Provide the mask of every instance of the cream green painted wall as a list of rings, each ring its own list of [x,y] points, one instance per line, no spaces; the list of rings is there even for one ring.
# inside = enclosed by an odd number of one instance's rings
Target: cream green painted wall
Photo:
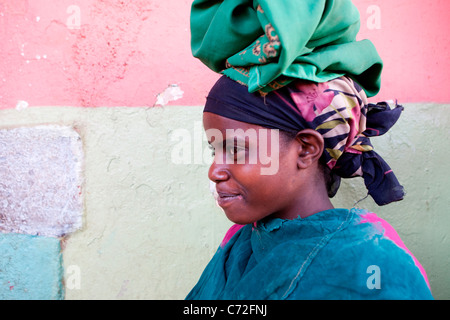
[[[76,128],[82,138],[85,156],[83,196],[84,200],[83,228],[62,240],[63,262],[66,273],[65,299],[182,299],[195,283],[230,225],[212,199],[207,178],[208,164],[174,164],[172,152],[179,142],[173,138],[178,129],[187,129],[193,137],[201,115],[202,107],[184,107],[132,108],[123,107],[105,108],[33,107],[20,111],[12,109],[0,110],[0,128],[54,124],[68,125]],[[408,104],[399,122],[386,136],[372,139],[376,149],[392,167],[408,193],[404,201],[379,208],[369,199],[360,202],[359,206],[375,211],[395,227],[405,243],[421,262],[427,271],[435,299],[450,299],[450,236],[450,216],[447,211],[450,203],[450,180],[446,171],[450,150],[446,147],[450,127],[449,105],[427,104]],[[344,181],[337,198],[333,200],[336,206],[350,207],[364,196],[361,178]]]

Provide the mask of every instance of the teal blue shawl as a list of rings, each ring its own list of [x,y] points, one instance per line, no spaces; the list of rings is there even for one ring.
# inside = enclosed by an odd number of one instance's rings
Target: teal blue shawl
[[[393,228],[374,214],[361,210],[334,209],[321,212],[304,219],[300,218],[293,220],[270,219],[241,227],[231,238],[224,241],[204,271],[197,284],[188,295],[186,299],[239,299],[368,299],[432,299],[425,272],[420,264],[403,244]]]

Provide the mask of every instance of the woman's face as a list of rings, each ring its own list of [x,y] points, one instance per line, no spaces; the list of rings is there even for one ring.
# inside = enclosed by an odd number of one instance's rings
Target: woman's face
[[[225,118],[215,114],[205,112],[203,116],[204,129],[214,153],[214,159],[208,174],[210,180],[216,183],[216,190],[218,194],[218,205],[222,208],[229,219],[238,224],[245,224],[252,223],[270,215],[281,218],[295,218],[299,215],[298,200],[302,184],[300,171],[297,164],[298,152],[295,141],[287,141],[278,134],[278,130],[273,130],[254,125]]]

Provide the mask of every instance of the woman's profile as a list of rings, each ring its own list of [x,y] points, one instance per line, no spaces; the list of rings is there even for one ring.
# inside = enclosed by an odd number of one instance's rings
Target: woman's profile
[[[371,43],[354,40],[359,26],[359,17],[351,1],[312,0],[306,1],[196,1],[192,5],[192,45],[194,54],[212,69],[224,74],[210,90],[203,113],[203,124],[214,158],[208,173],[209,179],[215,184],[218,204],[234,224],[186,299],[432,299],[425,271],[390,225],[374,213],[358,208],[335,208],[330,200],[338,191],[341,178],[362,177],[369,194],[379,206],[402,200],[405,194],[392,169],[373,148],[370,138],[384,134],[394,125],[403,110],[402,106],[385,103],[371,104],[367,98],[378,91],[382,63]]]

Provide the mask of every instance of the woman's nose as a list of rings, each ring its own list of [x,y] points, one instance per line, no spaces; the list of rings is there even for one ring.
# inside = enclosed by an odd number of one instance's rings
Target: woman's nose
[[[225,181],[229,179],[230,175],[228,170],[224,164],[219,164],[214,161],[210,167],[208,173],[208,178],[212,181],[216,183],[220,182],[221,181]]]

